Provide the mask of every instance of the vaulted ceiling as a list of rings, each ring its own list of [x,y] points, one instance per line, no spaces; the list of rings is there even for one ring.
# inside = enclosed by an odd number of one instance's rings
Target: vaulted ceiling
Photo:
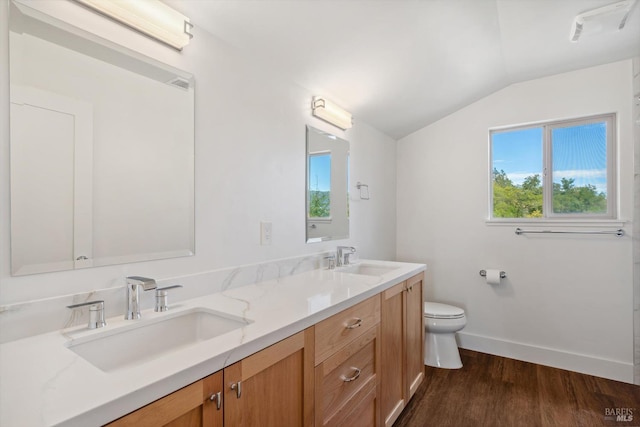
[[[576,14],[614,2],[610,0],[293,0],[284,1],[263,0],[175,0],[167,2],[189,16],[194,24],[243,51],[280,70],[292,80],[316,94],[325,96],[353,113],[355,121],[362,120],[394,138],[401,138],[493,92],[517,82],[629,58],[640,55],[640,5],[635,5],[623,30],[585,37],[573,44],[569,39],[571,25]]]

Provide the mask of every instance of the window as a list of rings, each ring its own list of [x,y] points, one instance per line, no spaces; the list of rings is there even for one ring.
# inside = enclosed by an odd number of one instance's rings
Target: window
[[[491,219],[509,218],[596,219],[612,219],[616,217],[615,182],[615,114],[526,126],[490,130],[491,170]]]
[[[309,185],[308,192],[309,196],[308,209],[308,218],[329,218],[331,214],[331,200],[330,195],[331,191],[331,152],[328,153],[314,153],[309,155],[309,174],[308,181]]]

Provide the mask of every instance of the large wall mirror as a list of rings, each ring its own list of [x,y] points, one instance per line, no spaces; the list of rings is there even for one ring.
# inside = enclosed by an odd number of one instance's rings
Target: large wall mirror
[[[349,142],[333,135],[308,126],[306,131],[306,243],[319,242],[325,240],[344,239],[349,237],[348,177],[349,173]]]
[[[194,83],[192,75],[75,28],[22,4],[10,2],[10,99],[11,275],[21,275],[191,255],[194,251]]]

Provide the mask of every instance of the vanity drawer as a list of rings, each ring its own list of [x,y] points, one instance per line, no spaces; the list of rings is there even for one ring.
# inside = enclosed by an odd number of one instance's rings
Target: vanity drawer
[[[376,385],[372,380],[363,388],[353,400],[353,409],[344,417],[335,417],[327,422],[323,427],[341,427],[345,426],[354,427],[369,427],[381,425],[378,419],[377,407],[378,401],[376,395]]]
[[[376,368],[378,327],[377,325],[365,331],[359,337],[327,359],[315,368],[316,394],[315,400],[316,416],[316,426],[343,425],[344,420],[351,417],[356,408],[360,407],[363,400],[371,400],[371,395],[376,396],[377,381]],[[377,402],[369,402],[363,406],[369,408]],[[364,412],[369,412],[365,408]]]
[[[354,339],[362,335],[370,328],[380,322],[380,296],[376,295],[329,318],[315,325],[315,364],[317,365]]]

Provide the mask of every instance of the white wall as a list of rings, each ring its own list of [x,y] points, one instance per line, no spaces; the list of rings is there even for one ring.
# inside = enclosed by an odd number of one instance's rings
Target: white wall
[[[632,219],[633,151],[631,116],[631,60],[512,85],[398,141],[397,260],[427,262],[426,299],[463,306],[469,323],[459,336],[462,347],[632,382],[633,339],[631,223],[624,225],[627,235],[621,238],[613,236],[514,235],[516,225],[502,226],[488,225],[488,128],[612,112],[618,113],[618,140],[620,208],[621,219]],[[508,277],[498,286],[487,285],[479,275],[479,269],[496,268],[506,271]]]
[[[356,119],[354,127],[346,133],[312,117],[310,105],[313,93],[290,82],[286,77],[268,68],[196,27],[191,44],[178,53],[86,11],[71,2],[37,2],[55,10],[71,9],[81,18],[80,22],[95,31],[103,31],[111,39],[195,75],[196,83],[196,181],[196,255],[192,257],[11,278],[9,267],[8,101],[7,2],[2,0],[0,18],[0,100],[0,178],[0,305],[124,285],[124,276],[135,274],[161,279],[213,269],[324,251],[341,244],[357,246],[361,257],[391,259],[395,257],[395,141]],[[363,181],[371,186],[371,201],[354,201],[351,206],[351,235],[350,239],[305,245],[305,128],[307,124],[337,135],[350,142],[352,182]],[[271,221],[273,225],[273,245],[260,247],[260,221]]]

